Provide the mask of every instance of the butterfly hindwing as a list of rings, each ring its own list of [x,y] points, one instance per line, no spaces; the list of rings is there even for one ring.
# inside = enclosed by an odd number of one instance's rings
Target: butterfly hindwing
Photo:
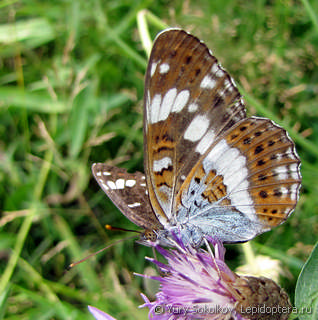
[[[212,235],[217,227],[217,235],[223,242],[240,242],[249,240],[258,234],[267,231],[271,228],[280,224],[287,218],[296,206],[301,180],[299,169],[300,162],[294,148],[294,144],[287,134],[286,131],[268,119],[253,117],[239,122],[222,135],[196,164],[179,191],[177,198],[178,208],[177,215],[186,215],[187,221],[200,228],[203,233]],[[182,213],[186,210],[186,214]]]
[[[95,163],[92,167],[92,171],[95,178],[103,190],[112,201],[125,216],[135,224],[138,226],[148,230],[157,229],[160,225],[153,211],[150,203],[144,174],[139,172],[133,173],[129,173],[124,169],[115,167],[100,163]]]

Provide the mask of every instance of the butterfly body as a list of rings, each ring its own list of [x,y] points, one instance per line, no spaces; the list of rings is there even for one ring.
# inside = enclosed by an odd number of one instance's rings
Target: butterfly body
[[[170,246],[175,233],[187,244],[196,247],[201,245],[203,238],[211,236],[228,243],[244,242],[282,223],[292,212],[297,202],[301,179],[299,168],[300,164],[294,145],[285,130],[268,119],[255,117],[247,118],[243,100],[231,77],[219,64],[208,48],[195,37],[180,29],[169,29],[159,34],[155,41],[149,61],[146,76],[144,102],[144,137],[145,175],[139,173],[131,174],[122,169],[100,164],[93,165],[93,174],[102,188],[120,210],[133,222],[146,230],[153,230],[158,243]]]
[[[178,236],[182,242],[193,247],[197,247],[201,246],[203,239],[207,237],[217,238],[220,241],[224,243],[236,243],[248,241],[253,238],[259,233],[265,232],[262,224],[255,224],[238,213],[233,215],[233,212],[220,209],[208,211],[206,215],[203,215],[199,218],[188,221],[186,218],[185,221],[178,221],[175,226],[169,224],[166,229],[160,229],[155,232],[156,238],[154,242],[163,246],[173,246],[174,240],[174,235]],[[207,218],[211,215],[215,215],[213,219]],[[147,244],[148,238],[142,243]]]

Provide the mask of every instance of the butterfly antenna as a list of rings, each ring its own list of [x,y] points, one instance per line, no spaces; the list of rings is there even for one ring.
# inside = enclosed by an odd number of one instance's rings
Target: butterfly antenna
[[[128,237],[115,241],[107,246],[99,250],[98,251],[91,254],[90,254],[84,258],[75,262],[70,264],[66,269],[68,271],[75,266],[81,263],[98,254],[108,249],[117,244],[125,241],[128,240],[135,238],[135,236],[132,236]]]
[[[115,227],[107,224],[105,226],[106,230],[121,231],[129,232],[133,232],[141,234],[142,232],[140,231],[128,229],[119,227]]]

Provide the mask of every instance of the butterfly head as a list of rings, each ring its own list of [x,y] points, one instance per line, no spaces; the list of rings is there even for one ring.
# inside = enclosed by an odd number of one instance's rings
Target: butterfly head
[[[175,239],[176,237],[174,232],[172,232],[172,233],[167,230],[163,229],[146,229],[141,234],[140,239],[136,242],[138,243],[147,246],[154,247],[158,245],[160,246],[167,247],[175,247]],[[182,235],[177,232],[175,232],[179,234],[178,235],[177,239],[183,240]]]
[[[155,230],[151,230],[151,229],[149,230],[145,230],[141,235],[141,239],[139,240],[150,242],[156,242],[158,238],[157,233]]]

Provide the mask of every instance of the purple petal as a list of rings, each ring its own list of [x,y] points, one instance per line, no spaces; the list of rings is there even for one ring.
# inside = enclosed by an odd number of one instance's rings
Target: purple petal
[[[88,309],[93,316],[94,316],[96,320],[116,320],[116,319],[100,310],[94,307],[90,306],[88,306]]]

